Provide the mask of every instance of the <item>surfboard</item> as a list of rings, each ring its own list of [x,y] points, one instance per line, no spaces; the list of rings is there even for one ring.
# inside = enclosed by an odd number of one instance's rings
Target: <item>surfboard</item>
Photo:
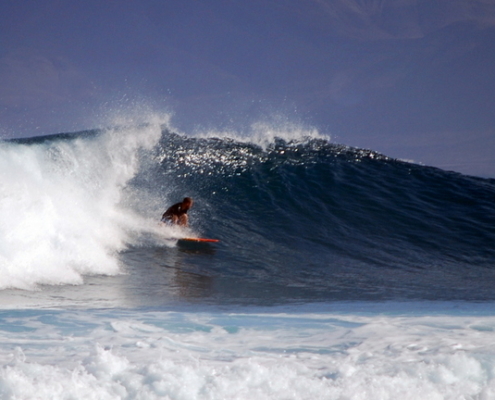
[[[220,241],[218,239],[200,238],[182,238],[178,240],[181,241],[195,242],[208,243],[215,243]]]

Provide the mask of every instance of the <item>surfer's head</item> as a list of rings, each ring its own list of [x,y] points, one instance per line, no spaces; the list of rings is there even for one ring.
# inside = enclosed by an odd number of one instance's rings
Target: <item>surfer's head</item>
[[[192,205],[193,204],[193,200],[189,197],[185,197],[182,202],[182,209],[188,210]]]

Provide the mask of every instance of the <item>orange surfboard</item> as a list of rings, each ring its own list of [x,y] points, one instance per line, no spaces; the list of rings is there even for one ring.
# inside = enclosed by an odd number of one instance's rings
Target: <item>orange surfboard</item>
[[[181,241],[198,242],[207,243],[205,242],[211,243],[215,243],[220,241],[217,239],[199,238],[182,238],[178,240]]]

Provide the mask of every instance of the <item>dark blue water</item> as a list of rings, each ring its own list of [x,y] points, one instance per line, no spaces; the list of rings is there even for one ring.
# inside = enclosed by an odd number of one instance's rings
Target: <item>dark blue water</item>
[[[165,192],[178,201],[185,196],[192,196],[196,202],[190,213],[191,224],[205,236],[221,239],[220,244],[209,246],[183,246],[162,250],[159,265],[175,268],[178,254],[188,288],[206,301],[261,302],[360,300],[453,300],[482,301],[495,300],[495,181],[467,176],[434,168],[402,162],[370,151],[345,147],[316,139],[294,142],[279,140],[264,149],[254,144],[224,139],[198,139],[165,132],[153,155],[158,162],[134,179],[130,185],[142,191]]]

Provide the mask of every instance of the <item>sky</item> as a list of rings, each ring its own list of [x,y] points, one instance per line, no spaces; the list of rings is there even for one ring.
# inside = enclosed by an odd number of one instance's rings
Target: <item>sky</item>
[[[259,121],[285,122],[316,129],[336,143],[375,150],[386,155],[475,176],[495,178],[495,1],[488,0],[182,0],[5,0],[0,3],[0,136],[5,138],[34,136],[106,127],[110,115],[120,112],[139,113],[145,110],[173,114],[172,123],[183,132],[192,132],[196,129],[244,129]]]

